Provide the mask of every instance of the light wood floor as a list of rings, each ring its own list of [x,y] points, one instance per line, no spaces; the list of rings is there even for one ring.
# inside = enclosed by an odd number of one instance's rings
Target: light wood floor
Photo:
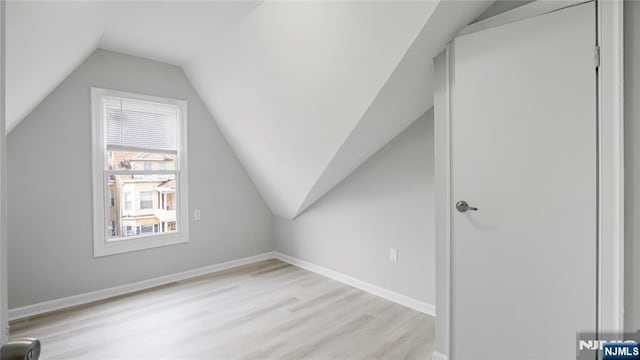
[[[30,336],[38,337],[43,345],[42,359],[330,359],[430,359],[434,343],[434,318],[275,259],[257,263],[66,311],[54,313],[11,324],[11,338]]]

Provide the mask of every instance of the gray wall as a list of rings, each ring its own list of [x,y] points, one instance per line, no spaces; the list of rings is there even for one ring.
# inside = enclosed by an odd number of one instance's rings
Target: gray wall
[[[628,330],[634,331],[640,329],[640,263],[637,259],[640,259],[640,1],[624,1],[624,8],[624,47],[625,57],[624,61],[625,81],[625,180],[625,256],[625,325]]]
[[[433,115],[431,110],[415,122],[300,216],[293,220],[274,217],[274,237],[277,251],[339,272],[431,304],[435,304],[435,258],[433,144]],[[388,259],[390,247],[399,248],[399,263],[391,263]]]
[[[271,230],[271,213],[180,67],[98,49],[40,104],[37,108],[8,135],[7,152],[8,158],[9,308],[17,307],[165,275],[270,251],[272,247]],[[201,210],[202,221],[190,221],[190,243],[98,258],[93,258],[92,225],[90,86],[109,88],[171,98],[187,99],[188,103],[189,206]]]

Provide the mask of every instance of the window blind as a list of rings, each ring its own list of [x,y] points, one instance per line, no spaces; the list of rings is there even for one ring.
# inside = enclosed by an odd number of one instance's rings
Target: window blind
[[[104,97],[104,112],[106,131],[106,140],[107,150],[131,149],[144,150],[143,149],[177,153],[178,108],[176,105],[113,97]]]

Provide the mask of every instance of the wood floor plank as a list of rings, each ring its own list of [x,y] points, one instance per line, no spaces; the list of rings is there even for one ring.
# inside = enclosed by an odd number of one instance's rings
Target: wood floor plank
[[[41,359],[94,359],[98,360],[133,359],[429,359],[434,345],[434,318],[346,285],[277,260],[267,260],[88,305],[15,322],[10,325],[10,338],[33,336],[40,338],[43,348]]]

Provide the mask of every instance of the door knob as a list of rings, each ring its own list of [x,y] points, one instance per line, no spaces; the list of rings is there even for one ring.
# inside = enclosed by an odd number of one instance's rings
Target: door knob
[[[478,209],[479,208],[469,206],[469,204],[465,201],[458,201],[456,204],[456,208],[459,212],[463,213],[467,211],[477,211]]]

